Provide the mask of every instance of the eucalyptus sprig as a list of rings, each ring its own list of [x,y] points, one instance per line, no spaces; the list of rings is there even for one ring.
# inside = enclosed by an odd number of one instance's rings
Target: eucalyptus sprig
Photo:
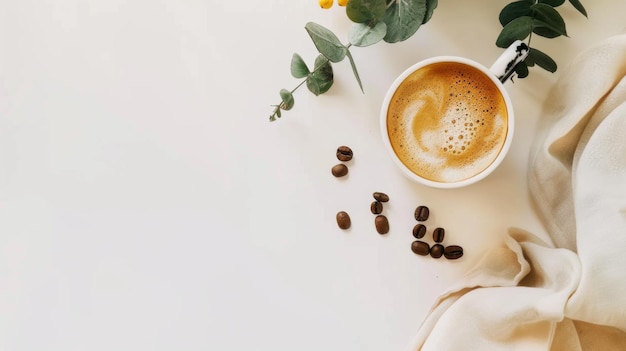
[[[305,79],[292,90],[281,89],[280,93],[281,99],[281,104],[274,105],[274,111],[270,118],[270,122],[282,116],[281,110],[290,110],[294,104],[293,92],[305,83],[310,92],[317,96],[328,91],[333,84],[334,80],[333,69],[331,63],[336,63],[342,61],[345,57],[349,58],[353,71],[358,83],[362,91],[362,86],[360,78],[350,51],[351,44],[344,45],[331,30],[313,22],[309,22],[304,26],[320,54],[315,60],[313,68],[311,71],[299,54],[294,53],[291,62],[291,75],[296,78]]]
[[[290,110],[294,105],[293,93],[305,83],[310,92],[317,96],[327,92],[333,84],[334,80],[332,64],[342,62],[347,56],[359,87],[363,91],[361,80],[351,52],[351,47],[366,47],[382,41],[393,43],[406,40],[414,34],[420,26],[430,20],[439,0],[349,0],[346,9],[347,16],[353,23],[348,32],[348,44],[343,44],[332,31],[314,22],[306,23],[305,28],[319,53],[311,70],[297,53],[293,54],[291,62],[291,73],[294,78],[305,79],[292,90],[280,89],[281,102],[276,105],[271,105],[275,108],[269,118],[271,122],[282,116],[282,111]]]
[[[438,0],[349,0],[346,7],[346,15],[353,23],[348,32],[348,44],[343,44],[331,30],[312,22],[306,23],[305,28],[319,53],[311,70],[299,54],[294,53],[291,62],[291,73],[294,78],[304,79],[292,90],[280,89],[281,102],[275,106],[269,120],[274,121],[282,116],[282,111],[290,110],[294,105],[294,92],[306,83],[308,90],[316,96],[328,91],[334,83],[334,77],[332,64],[340,62],[348,57],[353,73],[362,92],[363,88],[350,48],[355,47],[366,47],[382,41],[394,43],[406,40],[415,34],[421,25],[426,23],[431,19],[438,4]],[[533,34],[548,38],[554,38],[567,35],[565,23],[562,17],[555,8],[564,4],[565,0],[519,0],[506,5],[500,13],[499,20],[503,27],[496,41],[496,46],[506,48],[516,40],[527,40],[527,44],[530,48],[529,55],[524,61],[516,66],[515,70],[518,77],[523,78],[529,75],[528,68],[536,65],[550,72],[555,72],[557,68],[556,62],[549,55],[529,45]],[[567,0],[581,13],[587,17],[585,9],[579,0]]]
[[[547,54],[530,45],[533,34],[552,39],[561,36],[567,36],[566,25],[564,20],[556,8],[564,4],[566,0],[523,0],[510,3],[503,8],[499,15],[499,21],[503,27],[496,41],[497,47],[506,48],[516,40],[525,40],[530,49],[528,57],[514,68],[518,78],[524,78],[528,76],[530,67],[537,66],[553,73],[557,71],[557,63]],[[570,4],[578,11],[586,17],[588,16],[585,9],[579,0],[569,0]]]

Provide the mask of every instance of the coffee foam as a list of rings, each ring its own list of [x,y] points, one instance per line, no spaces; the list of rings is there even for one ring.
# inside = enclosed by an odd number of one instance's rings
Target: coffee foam
[[[387,115],[387,129],[393,149],[403,163],[415,173],[424,178],[440,182],[454,182],[472,177],[488,167],[496,158],[503,146],[507,131],[507,111],[504,99],[494,82],[479,70],[466,64],[451,62],[442,62],[426,66],[409,75],[400,85],[391,99]]]

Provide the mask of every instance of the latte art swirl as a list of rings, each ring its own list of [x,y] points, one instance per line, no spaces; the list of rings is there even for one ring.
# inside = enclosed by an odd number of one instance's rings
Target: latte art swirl
[[[504,98],[495,83],[481,71],[466,64],[454,62],[439,62],[424,67],[409,75],[400,85],[391,99],[387,114],[387,128],[392,148],[402,162],[413,172],[424,178],[440,182],[454,182],[470,178],[487,168],[497,157],[505,141],[507,133],[507,108]]]

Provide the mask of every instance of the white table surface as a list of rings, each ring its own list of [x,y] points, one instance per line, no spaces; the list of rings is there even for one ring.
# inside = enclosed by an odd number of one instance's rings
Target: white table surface
[[[384,43],[352,50],[366,93],[360,93],[347,61],[335,65],[336,82],[328,94],[316,97],[302,89],[295,94],[296,106],[275,123],[268,122],[271,105],[279,102],[278,91],[299,83],[288,74],[292,52],[298,52],[310,63],[317,54],[303,26],[311,20],[334,30],[345,43],[349,23],[340,7],[322,11],[315,0],[162,0],[95,0],[25,1],[0,2],[0,351],[63,350],[266,350],[270,351],[365,350],[401,350],[411,338],[437,296],[465,272],[514,225],[545,236],[528,198],[526,178],[528,156],[546,93],[574,55],[598,41],[625,30],[626,1],[596,0],[583,2],[590,16],[587,20],[566,3],[561,9],[571,38],[544,40],[535,36],[532,43],[555,58],[561,68],[555,75],[533,68],[529,78],[507,85],[516,108],[516,135],[508,157],[494,174],[476,185],[454,190],[431,189],[410,182],[396,170],[381,145],[377,114],[386,89],[402,70],[423,58],[444,54],[465,56],[489,65],[501,51],[493,44],[501,27],[497,20],[503,1],[441,1],[432,20],[407,42],[391,45]],[[466,255],[456,262],[416,256],[409,249],[416,205],[430,206],[429,228],[446,227],[446,243],[464,246]],[[373,191],[385,191],[391,198],[384,211],[391,223],[390,233],[382,237],[375,232],[369,207]],[[336,147],[349,144],[356,154],[345,179],[331,177]],[[349,231],[338,230],[334,216],[339,209],[350,212],[353,225]]]

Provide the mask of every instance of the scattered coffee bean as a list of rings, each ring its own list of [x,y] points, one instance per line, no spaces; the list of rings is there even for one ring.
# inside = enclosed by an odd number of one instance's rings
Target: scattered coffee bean
[[[376,229],[379,234],[387,234],[389,231],[389,223],[387,217],[383,215],[377,215],[375,219],[375,225]]]
[[[428,219],[429,215],[429,208],[426,206],[418,206],[415,211],[414,215],[416,220],[419,221],[425,221]]]
[[[430,252],[431,257],[435,258],[439,258],[443,255],[444,251],[444,249],[443,245],[439,244],[435,244],[431,247]]]
[[[346,165],[342,164],[338,164],[334,166],[333,166],[331,170],[332,174],[336,177],[342,177],[348,174],[348,168]]]
[[[341,211],[336,214],[336,220],[339,227],[339,228],[344,229],[349,229],[351,225],[351,221],[350,217],[348,213],[344,211]]]
[[[353,157],[353,152],[350,147],[346,146],[339,146],[336,153],[337,158],[341,161],[350,161]]]
[[[421,224],[418,224],[414,226],[413,231],[413,236],[418,239],[420,239],[424,237],[426,233],[427,229],[425,225]]]
[[[380,192],[374,192],[373,195],[374,199],[380,202],[387,202],[389,201],[389,197],[387,194]]]
[[[378,201],[375,201],[371,203],[370,209],[373,214],[381,214],[383,209],[383,205],[382,203]]]
[[[445,248],[443,254],[447,259],[457,259],[463,256],[463,249],[461,246],[455,245],[451,245],[446,247]]]
[[[439,227],[440,228],[436,228],[433,232],[433,239],[436,243],[440,243],[443,242],[445,233],[445,231],[444,229]]]
[[[412,252],[418,255],[425,256],[429,254],[430,250],[429,244],[428,243],[421,241],[417,240],[413,242],[412,241],[411,248]]]

